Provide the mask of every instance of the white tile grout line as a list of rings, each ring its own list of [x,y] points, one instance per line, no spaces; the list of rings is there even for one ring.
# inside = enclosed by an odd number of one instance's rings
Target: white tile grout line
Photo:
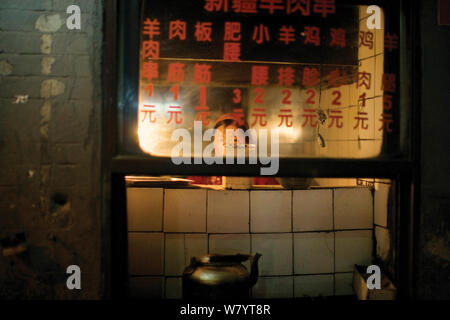
[[[332,194],[332,208],[333,230],[315,230],[296,232],[293,231],[293,190],[290,190],[291,194],[291,232],[271,232],[261,233],[261,234],[284,233],[291,233],[292,245],[292,262],[293,292],[293,296],[295,296],[294,280],[295,272],[294,273],[295,264],[294,233],[308,233],[333,232],[334,240],[334,258],[333,279],[334,277],[333,286],[333,293],[334,295],[336,290],[335,285],[336,263],[336,231],[366,230],[370,230],[374,233],[374,228],[375,224],[373,224],[372,229],[349,229],[335,230],[335,212],[334,208],[335,188],[331,188]],[[162,216],[163,234],[163,270],[165,270],[165,262],[166,240],[167,232],[164,232],[165,200],[165,189],[163,189],[163,204],[162,208],[163,212]],[[207,234],[207,250],[209,254],[210,247],[209,242],[211,234],[207,232],[192,232],[196,234]],[[250,251],[252,254],[252,234],[250,230],[251,217],[249,213],[249,227],[250,245]],[[184,244],[184,252],[186,249],[186,232],[173,232],[176,234],[183,234]],[[157,233],[160,231],[132,231],[138,233]],[[249,190],[249,212],[251,207],[250,192]],[[208,192],[206,192],[206,206],[208,201]],[[372,199],[372,205],[374,208],[374,196]],[[163,278],[167,277],[164,272]],[[166,280],[164,280],[164,286],[166,284]],[[236,233],[239,234],[248,234],[246,233]],[[226,235],[231,233],[222,233]],[[236,234],[235,232],[230,234]]]
[[[333,296],[337,295],[336,294],[335,276],[336,270],[336,241],[335,222],[335,205],[334,201],[335,197],[335,190],[333,187],[332,192],[332,213],[333,233]]]
[[[162,222],[161,220],[162,225],[161,228],[162,232],[165,232],[164,227],[164,219],[166,210],[165,209],[165,205],[166,201],[165,200],[166,196],[165,191],[166,193],[166,189],[163,188],[162,203]]]
[[[249,234],[251,234],[251,210],[252,212],[251,207],[251,192],[252,191],[248,190],[248,201],[249,199],[248,205],[248,209],[249,215],[248,222]]]
[[[166,234],[164,231],[164,225],[165,207],[165,193],[166,189],[163,188],[162,191],[163,191],[162,196],[163,200],[162,198],[162,229],[161,227],[163,234],[163,275],[165,276],[165,269],[166,245]],[[164,280],[164,289],[165,289],[166,283],[166,280]],[[166,295],[165,290],[164,291],[164,297],[166,297]]]
[[[294,274],[295,268],[295,255],[294,242],[293,223],[293,200],[294,192],[292,189],[291,192],[291,231],[292,251],[291,256],[292,254],[292,274]],[[292,297],[295,297],[295,290],[294,286],[295,286],[294,276],[292,276]]]
[[[376,183],[374,178],[373,188],[371,193],[372,195],[372,246],[371,261],[372,263],[375,257],[376,259],[376,247],[375,228],[375,203]]]
[[[205,200],[206,204],[206,209],[205,226],[205,230],[207,234],[209,234],[208,231],[209,231],[208,228],[208,198],[210,190],[206,190],[206,196]],[[207,247],[208,253],[209,255],[209,235],[208,237],[208,243]]]

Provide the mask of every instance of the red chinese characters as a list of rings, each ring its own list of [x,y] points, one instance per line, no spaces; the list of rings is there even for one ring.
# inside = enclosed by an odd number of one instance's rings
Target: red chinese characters
[[[396,74],[390,73],[384,73],[382,79],[382,90],[385,92],[390,92],[395,93],[396,89]]]
[[[278,123],[278,127],[282,126],[283,122],[285,122],[285,126],[288,127],[292,127],[293,123],[290,119],[292,118],[292,110],[290,109],[280,109],[280,114],[277,116],[281,119],[279,125]]]
[[[184,70],[185,64],[181,63],[170,63],[168,67],[168,72],[167,81],[170,82],[180,82],[184,81]]]
[[[331,40],[329,45],[332,46],[338,46],[344,48],[346,45],[346,33],[345,29],[341,28],[330,28],[330,34],[332,39]]]
[[[237,122],[238,126],[243,126],[245,123],[243,109],[241,108],[235,108],[237,109],[233,109],[233,115],[235,119]]]
[[[305,67],[303,71],[302,84],[302,85],[306,87],[313,86],[317,85],[319,82],[320,81],[319,76],[320,75],[318,70],[314,67],[308,68],[310,67]]]
[[[343,127],[343,123],[341,121],[342,117],[343,118],[341,110],[332,110],[334,109],[330,110],[329,119],[331,120],[328,126],[328,128],[334,127],[333,126],[335,123],[337,128],[341,128]]]
[[[318,123],[317,119],[317,114],[314,108],[309,108],[304,110],[305,113],[301,116],[305,118],[305,120],[302,125],[302,127],[305,127],[309,121],[311,127],[317,127]]]
[[[206,104],[206,88],[207,87],[204,86],[200,87],[200,101],[199,106],[195,106],[195,111],[197,111],[196,121],[202,121],[202,125],[207,125],[210,123],[210,119],[208,118],[210,113],[209,108]]]
[[[232,0],[232,8],[234,12],[241,13],[257,13],[257,0]]]
[[[335,1],[333,0],[314,0],[313,11],[314,13],[318,13],[322,15],[324,18],[329,14],[334,14],[336,10],[335,5]]]
[[[158,63],[153,62],[149,61],[151,62],[143,62],[142,67],[142,78],[146,79],[150,81],[154,79],[158,78]]]
[[[303,33],[305,38],[304,40],[304,44],[312,43],[313,44],[316,46],[319,46],[320,44],[320,30],[318,27],[312,26],[305,26],[304,31]]]
[[[241,22],[225,22],[225,28],[224,41],[231,41],[229,42],[224,42],[224,61],[239,61],[241,52],[241,45],[239,41],[241,40]]]
[[[259,25],[254,27],[253,33],[252,36],[252,40],[256,42],[257,44],[261,44],[265,42],[269,42],[270,41],[270,37],[269,32],[267,26],[265,26],[262,24]]]
[[[195,111],[197,111],[196,121],[202,121],[202,125],[206,126],[210,123],[210,119],[208,118],[210,114],[209,107],[207,106],[196,106],[195,109]]]
[[[268,85],[269,74],[269,70],[268,66],[252,66],[252,71],[251,84],[254,85]]]
[[[300,11],[303,16],[309,16],[310,14],[310,9],[311,1],[309,0],[287,0],[286,7],[286,13],[289,14],[296,13],[294,12]]]
[[[174,39],[177,37],[181,40],[185,40],[186,38],[186,22],[178,20],[174,20],[176,21],[170,21],[169,26],[169,40]]]
[[[392,93],[396,93],[396,74],[390,73],[384,73],[382,77],[382,90],[384,91],[383,100],[383,112],[380,121],[382,122],[382,126],[379,128],[379,132],[384,129],[389,133],[393,131],[390,126],[394,121],[391,114],[385,112],[392,109],[392,98],[394,97],[386,92]]]
[[[153,93],[153,86],[154,85],[150,84],[144,89],[147,93],[148,97],[151,97]]]
[[[183,121],[181,114],[182,114],[181,106],[169,106],[169,108],[168,112],[170,116],[168,122],[167,120],[167,124],[171,124],[173,120],[176,124],[181,124]]]
[[[238,61],[240,60],[241,48],[241,44],[238,42],[227,42],[229,43],[224,43],[224,61]]]
[[[149,39],[153,40],[154,37],[158,35],[160,35],[160,22],[156,19],[150,20],[152,19],[147,18],[143,23],[143,31],[142,33],[147,36],[148,36]]]
[[[394,121],[392,118],[392,114],[382,113],[380,121],[382,122],[382,125],[379,129],[379,131],[383,130],[383,129],[390,133],[392,130],[390,126],[390,124],[394,122]]]
[[[333,69],[328,75],[328,85],[335,88],[339,87],[344,84],[346,80],[345,73],[340,74],[342,73],[338,70],[340,69]]]
[[[263,127],[267,125],[267,121],[265,119],[267,115],[266,113],[266,109],[264,108],[254,108],[252,113],[251,116],[254,117],[254,121],[252,122],[251,126],[254,126],[258,121],[259,119],[259,125]]]
[[[241,23],[239,22],[225,22],[225,26],[224,41],[240,41],[241,39]]]
[[[144,115],[141,121],[142,122],[144,122],[147,118],[149,123],[153,123],[156,122],[156,118],[154,114],[156,112],[155,107],[154,105],[150,105],[144,104],[142,109],[141,111]]]
[[[357,120],[355,125],[352,129],[356,129],[360,127],[364,130],[366,130],[368,129],[368,125],[364,122],[368,120],[367,114],[368,116],[368,113],[366,112],[358,111],[358,115],[353,119]]]
[[[374,44],[374,35],[372,32],[368,31],[360,31],[359,34],[359,47],[363,46],[367,46],[370,49],[372,49]]]
[[[278,82],[279,86],[291,86],[295,81],[295,72],[293,68],[291,67],[281,67],[279,68],[278,69]]]
[[[220,12],[218,11],[228,12],[228,0],[204,0],[205,4],[204,5],[204,9],[209,12]]]
[[[211,80],[211,66],[206,64],[195,64],[194,67],[194,83],[199,84],[209,84]]]
[[[194,35],[197,42],[212,42],[211,36],[212,30],[212,23],[210,22],[197,22],[195,26],[195,31]]]
[[[384,41],[384,46],[390,53],[393,49],[397,49],[398,47],[398,36],[395,34],[386,33]]]
[[[291,42],[295,42],[295,29],[291,26],[287,27],[283,25],[280,29],[279,32],[279,41],[283,42],[287,45]]]
[[[142,45],[142,58],[145,59],[147,58],[152,59],[159,59],[160,45],[159,41],[155,41],[153,38],[160,35],[160,22],[156,19],[151,19],[147,18],[143,23],[143,32],[142,30],[143,35],[147,36],[149,40],[143,40]]]
[[[364,71],[362,72],[357,72],[357,83],[356,87],[358,88],[363,86],[367,88],[365,89],[370,89],[371,85],[371,74]]]
[[[260,4],[259,8],[261,9],[268,10],[270,14],[272,14],[276,11],[274,10],[284,10],[284,0],[260,0]]]
[[[143,48],[142,56],[143,58],[158,59],[159,57],[160,47],[160,43],[157,41],[150,40],[146,40],[144,41],[143,42]]]

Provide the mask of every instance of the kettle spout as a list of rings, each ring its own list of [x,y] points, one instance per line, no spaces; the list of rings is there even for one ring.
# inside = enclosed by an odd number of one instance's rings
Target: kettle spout
[[[249,277],[249,286],[250,288],[255,285],[258,279],[258,262],[261,256],[262,255],[258,253],[254,254],[256,255],[250,256],[251,262],[251,269]]]

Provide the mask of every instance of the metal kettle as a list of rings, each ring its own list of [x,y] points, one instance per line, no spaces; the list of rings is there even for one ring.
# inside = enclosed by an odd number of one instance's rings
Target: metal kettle
[[[257,253],[253,255],[248,254],[222,255],[217,254],[204,256],[200,258],[192,257],[190,265],[185,268],[183,275],[182,283],[183,299],[200,300],[206,300],[243,299],[248,299],[250,288],[257,282],[258,276],[258,261],[261,255]],[[245,266],[240,263],[247,260],[251,260],[251,269],[249,273]]]

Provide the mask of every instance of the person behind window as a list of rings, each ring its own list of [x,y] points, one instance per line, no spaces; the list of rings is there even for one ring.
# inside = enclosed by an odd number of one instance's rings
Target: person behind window
[[[233,143],[227,143],[226,138],[226,130],[231,130],[242,129],[245,133],[249,128],[249,127],[246,121],[238,119],[233,113],[228,113],[219,117],[214,124],[215,134],[213,139],[216,155],[226,155],[226,148],[231,146],[235,147],[243,144],[248,145],[249,141],[249,137],[245,135],[245,139],[239,135],[235,135]],[[194,180],[193,184],[222,185],[223,181],[222,176],[189,176],[188,179]],[[278,181],[274,178],[270,177],[257,177],[253,179],[253,184],[260,185],[279,185]]]

